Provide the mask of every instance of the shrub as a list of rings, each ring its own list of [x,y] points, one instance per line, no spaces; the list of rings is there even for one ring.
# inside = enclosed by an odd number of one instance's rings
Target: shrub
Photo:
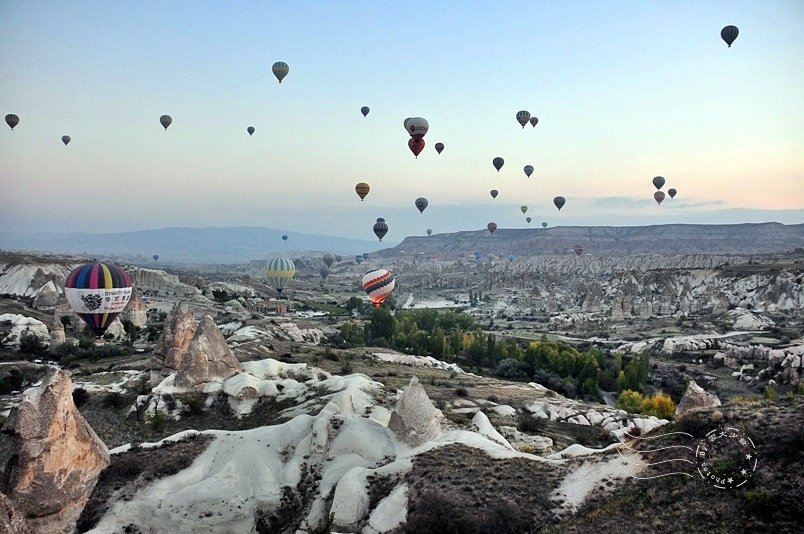
[[[89,393],[85,389],[81,388],[74,388],[72,394],[73,401],[76,407],[79,408],[89,400]]]
[[[340,369],[340,374],[345,375],[351,374],[355,371],[354,370],[351,365],[351,364],[347,363],[347,364],[342,365]]]
[[[771,387],[770,385],[765,388],[764,393],[764,397],[765,399],[770,401],[774,401],[778,400],[778,393],[776,389],[772,386]]]
[[[639,392],[628,389],[622,391],[617,400],[617,407],[624,410],[629,413],[639,413],[644,399],[642,395]]]
[[[122,408],[125,404],[125,400],[123,396],[120,392],[114,391],[107,394],[103,399],[103,405],[108,408],[117,409]]]
[[[487,400],[491,402],[498,403],[499,403],[499,399],[497,395],[492,394],[487,397]]]
[[[468,390],[465,388],[460,387],[462,388],[459,388],[455,389],[455,394],[460,397],[467,397],[468,395]]]
[[[518,425],[518,430],[522,432],[533,433],[538,433],[542,431],[544,427],[544,420],[530,414],[524,414],[519,418]]]
[[[644,398],[641,408],[641,412],[645,414],[667,419],[672,418],[676,409],[676,405],[669,395],[660,392],[655,394],[648,398]]]
[[[47,353],[47,347],[38,335],[27,332],[23,332],[20,337],[19,351],[20,353],[41,355]]]
[[[154,408],[146,417],[146,422],[152,431],[157,432],[161,432],[164,428],[167,420],[166,416],[162,411],[158,409],[158,403],[154,407]]]
[[[179,399],[187,408],[190,415],[198,415],[202,413],[205,406],[206,396],[200,392],[186,392],[179,395]],[[277,389],[278,389],[281,384],[277,384]]]

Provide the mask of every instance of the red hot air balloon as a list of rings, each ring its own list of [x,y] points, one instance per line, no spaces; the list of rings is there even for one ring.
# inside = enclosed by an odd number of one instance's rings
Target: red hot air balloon
[[[487,224],[487,228],[491,235],[492,234],[496,231],[497,227],[497,224],[493,222],[491,222]]]
[[[125,308],[131,296],[132,290],[132,280],[128,273],[120,267],[100,262],[94,262],[79,266],[68,275],[65,281],[65,295],[70,306],[88,326],[98,338],[102,337],[109,326]]]
[[[392,273],[384,269],[375,269],[364,274],[361,281],[361,284],[375,308],[379,308],[384,301],[391,295],[395,286],[395,280]]]
[[[417,158],[419,154],[423,151],[425,146],[425,142],[423,138],[419,138],[417,139],[412,137],[408,142],[409,148],[416,158]]]
[[[661,191],[656,191],[653,196],[657,203],[658,204],[660,205],[665,198],[665,193]]]
[[[581,244],[576,244],[574,247],[574,252],[579,256],[583,254],[585,249],[583,245]]]

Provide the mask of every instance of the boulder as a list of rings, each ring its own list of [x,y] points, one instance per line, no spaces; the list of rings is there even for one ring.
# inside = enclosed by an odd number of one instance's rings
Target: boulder
[[[178,370],[198,326],[196,321],[185,302],[178,302],[165,319],[163,331],[154,348],[154,356],[151,362],[151,385],[155,386],[165,377]]]
[[[211,316],[205,315],[199,324],[182,360],[176,375],[175,383],[178,387],[199,390],[203,390],[204,385],[212,381],[221,381],[239,372],[240,368],[239,362],[230,348]]]
[[[135,288],[134,288],[129,302],[121,315],[121,319],[125,321],[129,321],[133,326],[141,328],[146,326],[147,322],[147,309],[140,296],[140,292]]]
[[[7,534],[28,534],[33,531],[25,518],[19,511],[15,509],[7,497],[0,491],[0,532]]]
[[[693,380],[691,380],[675,411],[675,416],[679,417],[692,410],[709,408],[721,406],[721,400],[715,395],[707,392]]]
[[[71,531],[94,487],[99,475],[110,463],[108,450],[78,411],[72,399],[72,384],[66,371],[54,368],[50,370],[38,387],[26,390],[19,405],[12,409],[0,440],[0,492],[5,493],[15,508],[25,515],[33,531],[45,533]]]
[[[441,413],[433,405],[417,377],[413,376],[398,401],[389,419],[388,428],[393,431],[398,439],[414,447],[437,437],[441,434],[441,428],[439,420]]]

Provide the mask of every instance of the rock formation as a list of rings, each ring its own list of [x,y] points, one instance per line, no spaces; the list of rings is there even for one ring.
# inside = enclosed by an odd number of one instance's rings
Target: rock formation
[[[441,433],[441,428],[439,420],[440,412],[433,405],[417,377],[413,376],[397,403],[389,419],[388,428],[393,431],[397,438],[411,446],[417,446],[425,442],[437,438]]]
[[[77,519],[92,491],[100,473],[110,462],[108,450],[75,407],[72,397],[72,384],[67,373],[59,369],[51,369],[39,386],[25,391],[21,403],[12,410],[0,439],[0,464],[3,470],[0,477],[0,492],[5,493],[15,508],[25,515],[34,531],[44,533],[68,531]]]
[[[176,275],[172,275],[162,270],[142,268],[136,268],[127,269],[132,278],[133,285],[143,291],[156,294],[177,296],[180,297],[191,297],[200,295],[201,293],[197,288],[182,283]]]
[[[54,309],[57,303],[60,292],[53,281],[49,281],[42,286],[33,301],[32,306],[33,308],[41,310],[49,310]]]
[[[679,417],[690,411],[700,409],[711,408],[721,406],[721,402],[717,396],[707,392],[693,380],[691,380],[676,409],[675,416]]]
[[[50,336],[50,346],[51,350],[64,343],[65,341],[65,331],[64,326],[60,319],[56,314],[51,321]]]
[[[122,320],[131,322],[130,323],[134,326],[142,328],[147,325],[147,308],[141,299],[139,290],[134,288],[129,302],[121,316]]]
[[[151,361],[151,385],[155,386],[168,375],[178,370],[197,328],[197,323],[185,302],[178,302],[165,319],[163,331],[154,348],[154,356]]]
[[[12,504],[4,494],[0,491],[0,532],[7,534],[28,534],[32,532],[32,529],[20,512],[14,508]]]
[[[201,390],[206,383],[215,380],[224,380],[240,371],[240,365],[214,321],[209,315],[205,315],[201,321],[183,357],[176,375],[175,384],[179,387]]]
[[[49,343],[50,334],[46,325],[42,322],[34,318],[24,316],[20,314],[7,314],[0,314],[0,326],[4,326],[0,335],[0,345],[12,348],[19,348],[20,340],[24,335],[35,335],[45,344]],[[3,335],[6,331],[8,333]]]

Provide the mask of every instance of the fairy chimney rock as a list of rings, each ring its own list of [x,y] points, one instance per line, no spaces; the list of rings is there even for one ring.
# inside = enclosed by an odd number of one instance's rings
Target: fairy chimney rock
[[[203,388],[208,382],[225,379],[239,372],[240,368],[239,362],[232,351],[228,346],[224,337],[210,315],[205,315],[199,324],[197,329],[182,360],[175,379],[175,384],[180,387],[199,390]]]

